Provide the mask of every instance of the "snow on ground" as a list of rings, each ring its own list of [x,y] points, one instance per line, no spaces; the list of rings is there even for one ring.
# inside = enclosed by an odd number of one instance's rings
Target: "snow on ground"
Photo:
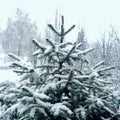
[[[0,69],[0,82],[7,81],[11,81],[17,83],[19,79],[19,76],[10,69]]]
[[[0,83],[5,81],[9,81],[16,82],[17,83],[19,79],[18,75],[12,71],[13,70],[9,68],[10,62],[8,62],[7,55],[1,53],[0,56]]]

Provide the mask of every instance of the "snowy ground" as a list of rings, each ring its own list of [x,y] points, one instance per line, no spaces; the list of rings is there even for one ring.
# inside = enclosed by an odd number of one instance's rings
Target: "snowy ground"
[[[10,69],[0,69],[0,82],[7,81],[18,82],[19,77],[17,77],[19,76]]]
[[[7,61],[7,57],[5,56],[8,56],[4,54],[0,54],[0,83],[4,81],[8,81],[17,82],[19,78],[17,74],[12,71],[13,70],[9,68],[10,63]]]

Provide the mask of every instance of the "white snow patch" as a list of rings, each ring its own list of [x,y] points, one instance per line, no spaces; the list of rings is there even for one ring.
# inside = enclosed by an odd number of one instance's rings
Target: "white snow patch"
[[[54,116],[58,116],[59,114],[63,112],[68,114],[71,115],[72,115],[72,111],[67,107],[61,103],[58,103],[54,104],[50,111],[53,112]]]
[[[19,76],[10,69],[3,69],[1,70],[0,68],[0,83],[4,81],[11,81],[17,83],[19,79]]]

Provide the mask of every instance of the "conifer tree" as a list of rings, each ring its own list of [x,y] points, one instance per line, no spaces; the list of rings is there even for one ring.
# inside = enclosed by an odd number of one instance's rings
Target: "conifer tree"
[[[65,42],[64,38],[75,26],[75,24],[66,31],[65,32],[64,26],[64,18],[62,15],[62,22],[60,31],[58,31],[50,24],[47,25],[53,32],[59,36],[59,42],[53,41],[50,39],[46,39],[48,46],[42,44],[36,40],[32,40],[37,49],[33,54],[33,56],[37,56],[37,59],[42,61],[40,65],[32,66],[28,64],[23,62],[22,59],[12,54],[8,55],[15,59],[15,62],[10,66],[14,68],[14,71],[21,75],[21,80],[20,85],[16,87],[20,92],[15,93],[17,100],[8,107],[2,116],[4,119],[4,115],[9,113],[12,117],[12,119],[21,120],[109,120],[113,120],[118,119],[118,107],[116,103],[116,99],[111,91],[106,85],[110,84],[110,80],[106,77],[110,77],[108,76],[107,71],[112,69],[115,67],[106,67],[102,66],[103,62],[101,62],[93,66],[89,66],[89,62],[86,58],[85,55],[92,51],[93,49],[80,50],[79,47],[83,45],[81,43],[77,44],[77,42],[71,43],[73,42]],[[75,63],[82,60],[83,65],[85,66],[81,69],[78,68]]]

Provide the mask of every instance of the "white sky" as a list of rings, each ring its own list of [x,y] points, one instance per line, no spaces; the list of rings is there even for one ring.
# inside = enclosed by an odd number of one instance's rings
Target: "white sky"
[[[29,13],[31,19],[37,22],[40,28],[40,29],[44,26],[45,26],[48,19],[51,19],[52,23],[53,18],[55,14],[56,9],[60,9],[61,13],[65,16],[65,22],[67,25],[68,28],[74,24],[75,24],[78,26],[83,26],[85,29],[89,40],[94,40],[106,29],[111,25],[115,26],[120,27],[120,0],[0,0],[0,27],[3,28],[6,24],[7,18],[15,15],[16,8],[21,8],[19,9],[25,10],[25,12]],[[72,34],[75,36],[72,38],[76,38],[78,27],[76,27],[76,29],[70,34]]]

